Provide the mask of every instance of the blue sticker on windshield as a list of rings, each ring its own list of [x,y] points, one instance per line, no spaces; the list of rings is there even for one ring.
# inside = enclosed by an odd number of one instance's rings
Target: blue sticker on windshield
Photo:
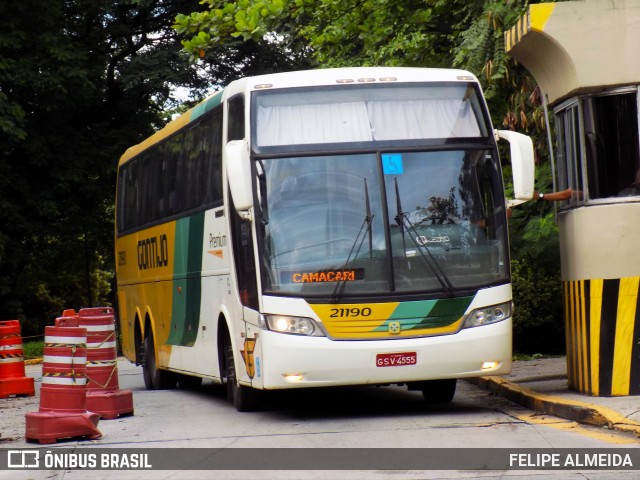
[[[382,154],[383,171],[385,175],[399,175],[404,173],[402,154],[394,153],[392,154]]]

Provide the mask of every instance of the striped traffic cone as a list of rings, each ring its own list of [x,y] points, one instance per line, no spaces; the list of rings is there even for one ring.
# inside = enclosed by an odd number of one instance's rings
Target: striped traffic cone
[[[55,326],[45,327],[45,341],[42,372],[42,385],[40,391],[40,411],[26,414],[26,439],[44,444],[54,443],[60,439],[82,437],[96,439],[102,436],[97,427],[100,415],[86,410],[87,379],[86,374],[86,329],[78,326],[77,320],[58,318]]]
[[[0,321],[0,398],[6,398],[12,396],[32,396],[35,394],[34,383],[34,379],[25,375],[24,357],[20,325],[18,320],[9,320],[7,321]]]
[[[87,374],[89,380],[87,394],[87,409],[93,412],[99,413],[103,419],[113,419],[120,416],[133,415],[134,410],[131,390],[120,390],[118,376],[114,310],[110,307],[83,308],[78,312],[79,325],[87,329]]]

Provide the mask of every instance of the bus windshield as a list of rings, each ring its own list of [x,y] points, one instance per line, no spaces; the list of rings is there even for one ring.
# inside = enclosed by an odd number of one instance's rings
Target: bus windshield
[[[258,159],[257,168],[261,178],[259,196],[262,215],[262,246],[263,284],[266,293],[331,298],[377,294],[444,292],[451,294],[509,281],[506,242],[506,220],[499,166],[495,153],[482,147],[442,151],[414,151],[376,152],[271,158]]]

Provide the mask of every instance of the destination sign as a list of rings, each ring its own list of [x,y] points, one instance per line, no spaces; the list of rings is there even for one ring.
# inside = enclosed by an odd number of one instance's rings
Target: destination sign
[[[314,283],[347,282],[365,279],[364,278],[364,269],[342,269],[338,270],[327,270],[311,272],[306,271],[282,272],[281,277],[284,283]]]

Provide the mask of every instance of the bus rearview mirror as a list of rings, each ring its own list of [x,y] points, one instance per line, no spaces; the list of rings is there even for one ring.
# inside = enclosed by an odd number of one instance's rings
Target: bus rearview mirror
[[[503,139],[507,140],[510,144],[510,154],[512,167],[514,198],[507,201],[507,204],[511,207],[523,203],[532,199],[534,192],[534,182],[535,168],[533,144],[530,137],[517,132],[502,130],[495,130],[496,140]]]
[[[230,191],[236,211],[244,218],[248,218],[248,212],[253,205],[253,200],[250,159],[248,141],[245,139],[227,142],[226,148],[226,168]]]

